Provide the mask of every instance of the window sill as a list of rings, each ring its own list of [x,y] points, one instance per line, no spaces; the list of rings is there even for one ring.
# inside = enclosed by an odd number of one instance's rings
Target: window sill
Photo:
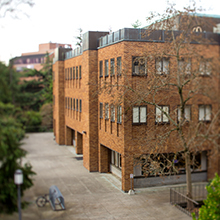
[[[169,125],[171,123],[169,122],[155,122],[155,125],[167,125],[165,124]]]
[[[132,76],[145,77],[149,76],[146,74],[138,74],[132,73]]]
[[[144,123],[141,122],[139,123],[132,123],[132,126],[147,125],[147,122],[142,122]]]

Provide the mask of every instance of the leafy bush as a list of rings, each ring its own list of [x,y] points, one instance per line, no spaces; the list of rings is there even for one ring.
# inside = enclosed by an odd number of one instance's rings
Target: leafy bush
[[[220,178],[216,172],[214,180],[207,186],[206,187],[208,194],[207,198],[208,199],[204,200],[204,204],[199,210],[199,216],[198,220],[220,220]],[[196,220],[195,213],[193,213],[192,216],[193,216],[193,220]]]

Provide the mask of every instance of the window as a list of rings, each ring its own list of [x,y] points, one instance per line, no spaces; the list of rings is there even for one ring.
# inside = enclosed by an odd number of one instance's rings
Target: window
[[[65,80],[67,80],[67,69],[65,69]]]
[[[82,112],[82,100],[80,98],[79,103],[79,111]]]
[[[169,59],[167,58],[162,58],[160,59],[156,59],[156,73],[161,75],[164,74],[168,74],[169,72]]]
[[[111,64],[110,68],[110,72],[111,76],[114,75],[115,75],[115,59],[114,58],[110,60],[110,64]]]
[[[147,107],[145,106],[140,106],[136,107],[137,106],[133,107],[133,123],[146,123],[147,121]]]
[[[182,59],[178,61],[178,64],[180,73],[185,74],[191,74],[191,60],[190,59],[186,60],[184,59]]]
[[[105,105],[105,119],[109,119],[109,104],[107,102]]]
[[[70,80],[72,80],[72,68],[70,68]]]
[[[199,71],[201,75],[206,75],[207,76],[211,75],[211,69],[210,60],[202,60],[200,63],[199,67]]]
[[[114,122],[115,120],[115,106],[113,105],[111,105],[111,121]]]
[[[75,79],[75,67],[73,67],[73,79]]]
[[[156,107],[156,123],[158,123],[165,122],[165,123],[169,122],[169,118],[167,116],[169,113],[169,106],[160,106],[158,107],[160,108]],[[160,110],[161,109],[163,110]]]
[[[70,98],[68,96],[68,109],[70,109]]]
[[[73,110],[75,110],[75,97],[73,100]]]
[[[105,60],[105,75],[107,78],[108,74],[108,60]]]
[[[189,106],[185,106],[184,111],[184,118],[188,121],[192,120],[191,119],[191,107]],[[178,107],[178,123],[180,121],[181,117],[181,109],[182,108]]]
[[[117,60],[117,75],[121,75],[121,67],[122,69],[121,61],[121,57],[118,57]]]
[[[119,106],[117,108],[117,123],[122,123],[122,108],[123,107]]]
[[[100,103],[100,118],[103,118],[103,103]]]
[[[67,97],[65,97],[65,108],[67,108]]]
[[[69,74],[69,67],[67,70],[67,80],[69,80],[70,79]]]
[[[76,99],[76,111],[78,111],[78,99]]]
[[[99,65],[100,71],[100,77],[103,77],[103,61],[100,61],[100,67]]]
[[[147,62],[146,58],[138,57],[133,57],[132,61],[133,61],[132,63],[133,71],[132,75],[147,75]]]
[[[111,164],[119,168],[121,168],[121,154],[115,151],[111,150]]]
[[[82,78],[81,67],[80,65],[79,67],[79,79],[81,79]]]
[[[76,67],[76,79],[78,79],[78,67]]]
[[[199,121],[211,121],[211,105],[200,105],[199,108]]]
[[[72,98],[70,98],[70,108],[72,111]]]

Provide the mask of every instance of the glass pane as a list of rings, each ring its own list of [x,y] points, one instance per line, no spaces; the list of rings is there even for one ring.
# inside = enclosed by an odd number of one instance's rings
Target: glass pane
[[[161,110],[160,109],[156,107],[156,122],[161,122],[162,121],[161,114]]]
[[[133,123],[139,123],[139,107],[133,107]]]
[[[157,74],[161,74],[161,72],[162,64],[160,60],[156,60],[156,72]]]
[[[140,122],[142,123],[146,123],[146,107],[140,107]]]
[[[163,72],[166,74],[170,73],[169,72],[169,60],[165,58],[163,58]]]
[[[191,74],[191,61],[188,61],[186,65],[186,74]]]
[[[164,106],[163,109],[163,111],[167,113],[168,115],[169,113],[169,107],[168,106]],[[167,116],[163,113],[163,122],[168,122],[169,120]]]
[[[206,120],[211,120],[211,106],[209,105],[207,105],[205,111],[206,109],[206,115],[205,116]]]
[[[114,151],[111,151],[111,164],[114,164],[115,159],[114,155],[115,157]]]
[[[191,111],[190,106],[185,106],[185,119],[188,121],[190,121],[190,109]]]
[[[211,67],[210,62],[207,61],[206,64],[206,75],[210,75],[211,73]]]
[[[200,122],[202,120],[204,120],[205,114],[205,110],[204,106],[199,106],[199,118]]]

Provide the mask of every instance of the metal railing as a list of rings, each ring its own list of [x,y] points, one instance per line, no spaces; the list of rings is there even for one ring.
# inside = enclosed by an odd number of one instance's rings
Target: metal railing
[[[193,184],[192,189],[192,199],[186,196],[187,192],[186,186],[176,187],[170,188],[170,202],[171,204],[176,206],[179,209],[191,217],[191,213],[194,212],[196,216],[197,219],[199,214],[199,209],[204,199],[205,200],[207,197],[207,191],[205,187],[206,187],[207,183],[202,183],[200,184]],[[190,204],[194,207],[190,209],[189,209],[186,204]]]

